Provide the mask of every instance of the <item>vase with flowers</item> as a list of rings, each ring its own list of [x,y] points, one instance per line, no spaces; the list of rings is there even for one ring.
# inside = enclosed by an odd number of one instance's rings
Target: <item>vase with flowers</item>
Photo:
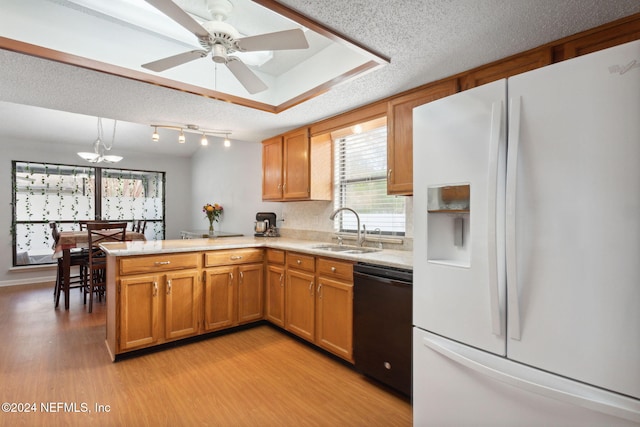
[[[213,222],[215,221],[217,222],[219,217],[223,214],[223,207],[216,203],[212,204],[208,203],[203,206],[203,211],[206,215],[206,216],[209,221],[209,235],[212,236],[214,235],[214,229]]]

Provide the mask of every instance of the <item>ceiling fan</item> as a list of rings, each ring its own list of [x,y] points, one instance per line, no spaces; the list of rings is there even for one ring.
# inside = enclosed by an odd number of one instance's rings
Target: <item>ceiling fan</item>
[[[299,29],[287,30],[253,36],[241,37],[238,31],[231,25],[224,22],[233,8],[232,4],[227,0],[207,0],[207,7],[213,19],[200,24],[171,0],[144,0],[195,35],[203,49],[189,51],[148,63],[141,66],[157,73],[197,59],[206,57],[211,52],[213,62],[224,64],[245,88],[249,93],[253,94],[266,90],[267,86],[249,67],[236,56],[230,55],[235,52],[244,52],[274,50],[305,49],[309,47],[303,31]]]

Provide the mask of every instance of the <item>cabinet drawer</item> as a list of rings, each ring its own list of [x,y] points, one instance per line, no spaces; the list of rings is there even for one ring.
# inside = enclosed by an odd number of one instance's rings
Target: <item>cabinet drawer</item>
[[[199,253],[186,253],[184,254],[173,254],[135,257],[128,257],[120,259],[120,275],[126,275],[142,273],[149,273],[172,270],[176,270],[192,268],[197,268],[199,265]]]
[[[239,264],[257,262],[263,262],[264,253],[263,249],[246,248],[248,249],[243,249],[223,250],[206,252],[204,258],[205,267],[224,265]]]
[[[330,278],[343,280],[351,283],[353,280],[353,264],[348,262],[343,261],[332,258],[318,258],[318,273],[323,276]]]
[[[305,255],[298,253],[291,252],[287,252],[286,257],[286,263],[288,268],[292,268],[311,272],[315,272],[315,257],[310,255]]]
[[[267,258],[267,262],[273,264],[284,264],[285,262],[285,251],[276,249],[267,249],[266,254]]]

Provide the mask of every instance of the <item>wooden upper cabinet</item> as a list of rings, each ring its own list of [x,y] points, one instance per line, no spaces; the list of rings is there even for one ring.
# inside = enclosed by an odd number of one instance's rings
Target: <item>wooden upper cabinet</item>
[[[277,136],[263,141],[262,156],[262,192],[263,200],[278,200],[282,199],[283,169],[283,136]]]
[[[332,146],[330,138],[323,135],[310,138],[308,128],[303,128],[263,141],[263,179],[262,188],[263,200],[284,201],[319,200],[332,200]]]
[[[536,49],[506,58],[478,68],[471,70],[460,77],[460,90],[466,90],[479,86],[501,79],[509,77],[539,68],[548,65],[552,63],[552,49],[549,45],[541,48]]]
[[[296,199],[306,199],[310,197],[310,142],[307,128],[284,134],[284,153],[283,168],[284,172],[283,189],[283,199],[287,200]]]
[[[616,22],[586,32],[570,38],[560,45],[556,47],[555,60],[558,61],[569,59],[625,43],[640,39],[640,13]]]
[[[456,93],[458,88],[457,79],[452,79],[425,87],[418,91],[390,100],[387,105],[387,129],[388,133],[387,162],[387,194],[411,195],[413,191],[413,108],[424,104]]]

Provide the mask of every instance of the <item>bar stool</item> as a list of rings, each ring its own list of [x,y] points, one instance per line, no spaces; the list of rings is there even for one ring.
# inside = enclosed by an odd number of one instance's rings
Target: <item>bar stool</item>
[[[86,285],[88,261],[88,251],[84,250],[76,250],[71,252],[70,257],[70,267],[78,267],[78,275],[70,275],[69,289],[77,288],[84,289]],[[59,306],[60,294],[64,291],[62,258],[58,258],[57,263],[57,269],[56,280],[53,293],[56,308]],[[57,244],[60,236],[55,222],[51,222],[49,223],[54,241],[54,248]],[[69,294],[64,297],[69,299]]]
[[[106,255],[99,245],[108,242],[121,242],[125,241],[127,222],[95,223],[90,222],[86,224],[87,229],[89,250],[88,277],[87,285],[85,288],[85,303],[87,292],[89,295],[89,307],[88,312],[92,313],[94,293],[98,293],[100,300],[106,289]]]

